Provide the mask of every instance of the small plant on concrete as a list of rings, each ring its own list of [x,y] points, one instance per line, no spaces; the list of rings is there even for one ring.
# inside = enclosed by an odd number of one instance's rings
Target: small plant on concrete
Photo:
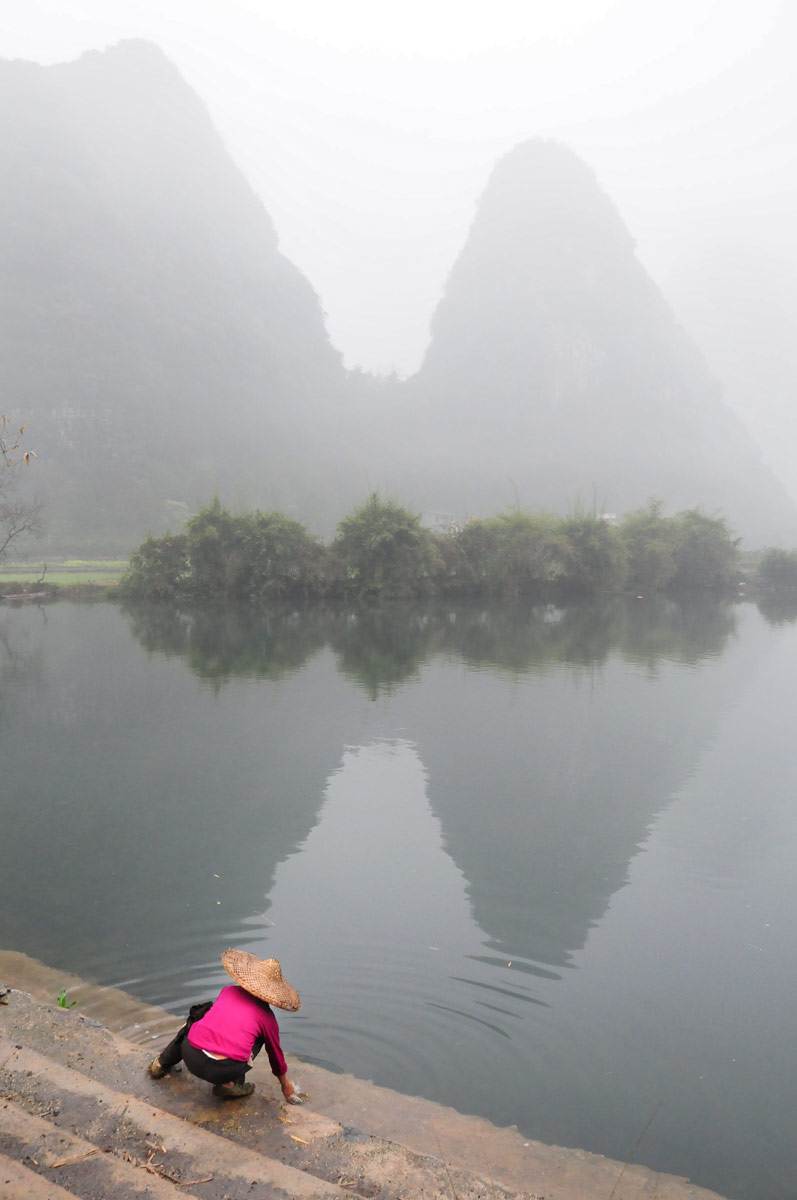
[[[57,1002],[60,1007],[65,1009],[69,1009],[77,1004],[77,1000],[67,1001],[66,996],[66,990],[63,986],[58,993]]]

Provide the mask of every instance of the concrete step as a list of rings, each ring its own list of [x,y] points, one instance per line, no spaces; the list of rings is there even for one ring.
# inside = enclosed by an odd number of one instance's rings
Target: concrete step
[[[277,1192],[303,1200],[343,1197],[346,1193],[338,1186],[268,1156],[246,1148],[214,1132],[177,1117],[145,1101],[113,1089],[75,1069],[61,1065],[43,1055],[0,1037],[0,1068],[7,1106],[0,1110],[0,1135],[6,1155],[10,1145],[26,1146],[17,1136],[20,1125],[20,1110],[42,1115],[36,1126],[41,1134],[43,1125],[53,1130],[48,1141],[57,1146],[59,1137],[80,1148],[73,1152],[85,1154],[85,1172],[96,1170],[112,1157],[146,1164],[153,1147],[162,1170],[187,1187],[189,1180],[203,1180],[201,1195],[208,1200],[245,1196],[250,1200],[271,1200]],[[102,1156],[93,1162],[87,1152],[101,1147]],[[112,1196],[121,1195],[110,1187],[105,1194]],[[75,1195],[88,1194],[75,1187]]]
[[[143,1191],[154,1200],[173,1200],[179,1195],[195,1200],[194,1194],[168,1177],[168,1171],[160,1164],[163,1157],[156,1142],[143,1160],[95,1144],[6,1099],[0,1102],[0,1141],[5,1163],[14,1162],[17,1170],[0,1195],[30,1196],[46,1195],[89,1197],[99,1194],[117,1200],[139,1200]],[[17,1193],[9,1191],[12,1181]]]
[[[0,1153],[0,1196],[5,1200],[13,1200],[23,1197],[27,1200],[73,1200],[74,1195],[63,1188],[24,1166],[19,1162]]]
[[[287,1106],[264,1065],[258,1064],[256,1093],[243,1101],[223,1101],[212,1096],[211,1087],[182,1070],[155,1082],[145,1070],[153,1049],[130,1045],[91,1019],[41,1002],[13,989],[0,1009],[0,1093],[9,1104],[0,1114],[0,1138],[3,1118],[10,1125],[0,1149],[30,1170],[31,1164],[20,1151],[25,1141],[18,1136],[19,1110],[44,1121],[58,1137],[73,1138],[74,1154],[85,1153],[85,1177],[100,1176],[110,1155],[148,1179],[155,1174],[145,1168],[157,1164],[160,1183],[171,1188],[178,1181],[200,1200],[269,1200],[277,1195],[305,1200],[339,1200],[344,1196],[369,1200],[396,1200],[422,1196],[424,1200],[461,1200],[509,1200],[516,1195],[534,1194],[507,1189],[451,1162],[416,1153],[388,1139],[353,1130],[308,1107]],[[111,1191],[99,1179],[92,1197],[125,1196],[120,1187]],[[67,1168],[61,1167],[56,1182],[64,1188]]]

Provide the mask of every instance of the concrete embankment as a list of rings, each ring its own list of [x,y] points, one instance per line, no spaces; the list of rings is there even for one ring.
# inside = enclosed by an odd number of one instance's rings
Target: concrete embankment
[[[267,1064],[258,1063],[248,1077],[258,1084],[254,1095],[243,1101],[217,1101],[208,1086],[182,1070],[155,1082],[146,1073],[146,1064],[175,1028],[175,1018],[119,992],[91,987],[19,954],[0,952],[0,983],[10,988],[0,1005],[0,1197],[4,1200],[81,1197],[85,1200],[183,1197],[212,1200],[258,1200],[273,1197],[365,1197],[374,1200],[509,1200],[516,1195],[538,1200],[718,1200],[715,1194],[681,1180],[584,1152],[542,1145],[480,1119],[294,1060],[289,1068],[309,1097],[303,1108],[285,1105]],[[80,1004],[71,1011],[50,1003],[64,984]]]

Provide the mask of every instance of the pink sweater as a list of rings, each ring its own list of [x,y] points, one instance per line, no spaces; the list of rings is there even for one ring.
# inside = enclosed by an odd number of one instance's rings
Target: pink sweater
[[[278,1077],[287,1074],[287,1066],[281,1049],[277,1020],[269,1005],[237,985],[229,985],[224,987],[208,1012],[201,1019],[190,1026],[187,1035],[188,1040],[195,1048],[208,1051],[245,1063],[250,1057],[258,1039],[262,1039],[274,1074]]]

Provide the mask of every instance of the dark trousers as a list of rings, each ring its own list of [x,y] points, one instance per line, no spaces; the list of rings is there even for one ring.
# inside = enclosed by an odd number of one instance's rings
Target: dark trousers
[[[159,1062],[165,1070],[169,1070],[182,1061],[190,1072],[200,1078],[215,1085],[243,1081],[246,1073],[250,1068],[249,1063],[231,1059],[216,1059],[208,1057],[203,1051],[193,1046],[188,1040],[186,1035],[191,1025],[202,1017],[212,1006],[212,1001],[191,1007],[186,1022],[171,1041],[158,1055]],[[261,1046],[256,1044],[252,1057],[258,1052]]]

